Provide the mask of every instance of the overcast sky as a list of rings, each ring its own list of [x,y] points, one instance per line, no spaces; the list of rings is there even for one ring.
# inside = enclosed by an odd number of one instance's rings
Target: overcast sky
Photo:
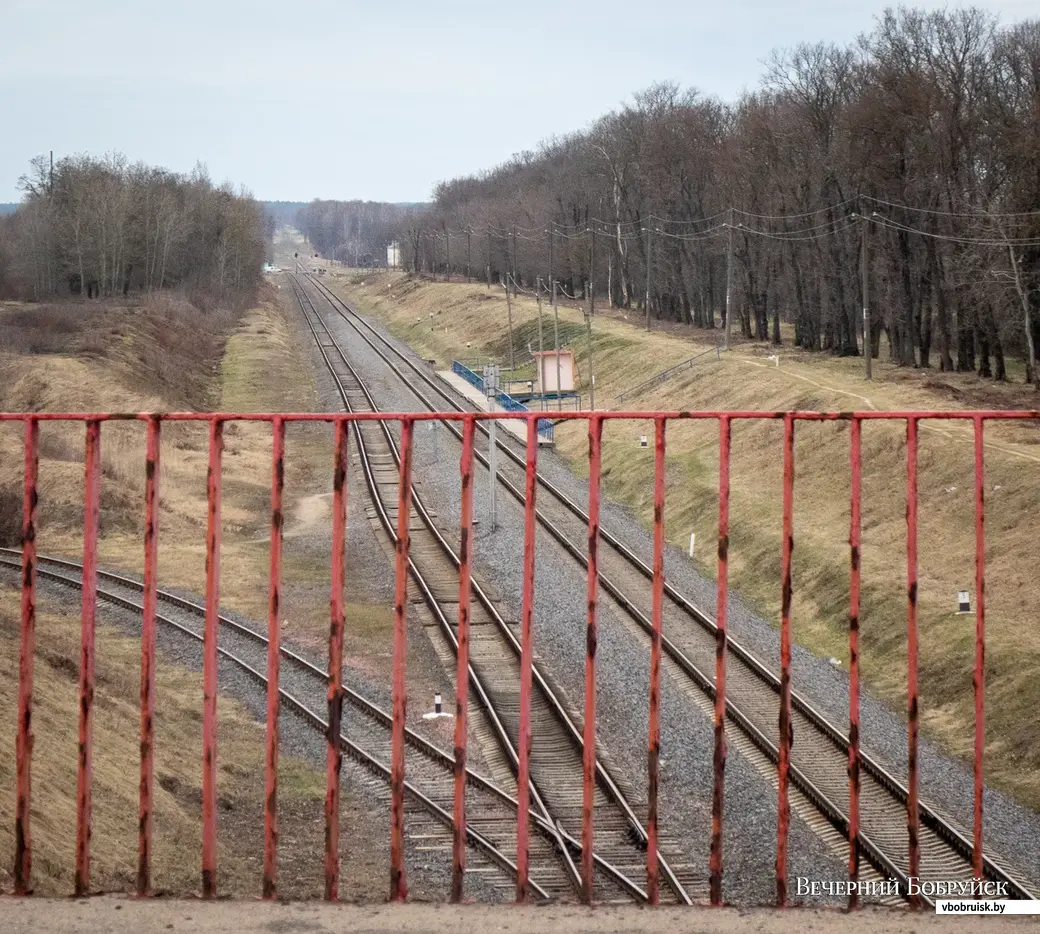
[[[36,153],[116,152],[183,172],[202,160],[216,182],[229,179],[264,199],[359,198],[394,201],[425,201],[437,181],[491,166],[553,134],[579,129],[655,81],[668,79],[728,99],[757,84],[770,50],[804,41],[848,42],[870,27],[885,5],[845,0],[471,0],[176,0],[0,0],[0,201],[17,200],[16,180]],[[1006,23],[1037,15],[1037,0],[976,0]],[[914,5],[932,8],[961,5],[923,0]]]

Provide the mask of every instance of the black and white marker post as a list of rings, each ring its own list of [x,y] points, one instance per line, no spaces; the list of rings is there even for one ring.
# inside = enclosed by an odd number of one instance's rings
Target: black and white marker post
[[[423,715],[424,720],[430,720],[442,718],[449,718],[453,715],[442,710],[442,698],[440,693],[434,693],[434,710]]]

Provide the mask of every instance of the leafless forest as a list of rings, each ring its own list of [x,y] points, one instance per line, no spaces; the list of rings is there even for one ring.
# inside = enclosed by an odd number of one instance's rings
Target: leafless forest
[[[659,83],[581,132],[548,141],[481,175],[454,179],[437,186],[433,205],[398,229],[407,263],[418,272],[467,274],[496,283],[513,275],[523,289],[553,278],[570,294],[595,296],[650,315],[703,328],[719,327],[724,319],[729,270],[734,327],[748,338],[846,355],[862,354],[863,282],[872,311],[872,347],[901,363],[1008,378],[1007,359],[1025,360],[1033,382],[1040,304],[1040,20],[1002,26],[987,13],[973,9],[930,13],[902,8],[880,16],[873,31],[850,46],[808,45],[773,53],[758,89],[731,103]]]
[[[114,156],[101,159],[84,155],[58,160],[51,169],[48,157],[38,157],[20,183],[24,193],[23,205],[13,214],[0,219],[0,296],[40,299],[72,293],[95,297],[174,287],[182,289],[195,300],[237,301],[251,298],[260,282],[269,232],[260,205],[249,196],[235,193],[229,185],[214,186],[200,167],[187,177]]]
[[[417,222],[427,222],[424,207],[374,202],[321,200],[316,199],[298,212],[295,219],[296,225],[323,254],[349,265],[366,267],[383,265],[386,261],[386,246]]]

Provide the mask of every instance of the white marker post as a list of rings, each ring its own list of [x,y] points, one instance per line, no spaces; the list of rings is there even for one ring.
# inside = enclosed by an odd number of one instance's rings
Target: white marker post
[[[695,533],[691,533],[690,537],[689,550],[689,556],[691,559],[694,557],[695,539]]]
[[[970,591],[963,590],[958,592],[958,614],[967,614],[971,612]]]

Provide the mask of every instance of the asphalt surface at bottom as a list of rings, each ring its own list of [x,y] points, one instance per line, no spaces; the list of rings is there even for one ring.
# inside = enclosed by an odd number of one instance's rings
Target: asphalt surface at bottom
[[[943,934],[967,929],[965,919],[925,913],[914,915],[904,910],[864,910],[853,914],[821,909],[760,910],[751,912],[702,908],[669,909],[490,906],[409,904],[374,906],[316,903],[269,903],[230,901],[139,901],[106,897],[88,900],[6,899],[0,902],[5,934],[165,934],[168,930],[204,934],[319,934],[348,931],[357,934],[484,934],[491,932],[557,932],[563,934],[646,934],[667,930],[697,932],[701,934],[730,934],[752,930],[761,934],[784,934],[792,930],[857,934],[902,934],[918,930]],[[970,922],[974,930],[1040,930],[1037,918],[979,917]]]

